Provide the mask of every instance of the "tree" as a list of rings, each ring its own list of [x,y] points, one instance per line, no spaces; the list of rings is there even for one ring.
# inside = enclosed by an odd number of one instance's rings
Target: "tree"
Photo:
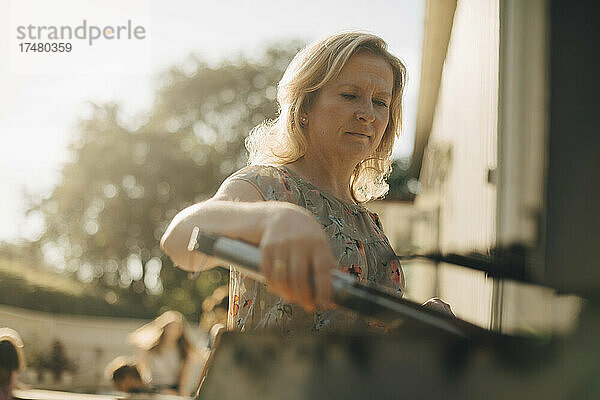
[[[390,200],[407,201],[412,201],[417,193],[418,187],[418,182],[410,177],[408,170],[410,163],[410,159],[406,158],[393,160],[392,167],[392,171],[387,180],[389,187],[389,191],[386,196],[386,199]]]
[[[214,69],[195,57],[189,59],[185,68],[174,67],[162,74],[153,109],[149,114],[126,120],[118,104],[94,104],[91,118],[80,121],[77,140],[71,145],[72,160],[63,167],[61,180],[49,197],[31,206],[30,210],[40,210],[45,217],[46,229],[38,243],[46,259],[85,282],[95,282],[100,286],[160,311],[164,307],[176,309],[197,320],[201,301],[216,287],[227,281],[227,275],[217,271],[204,272],[195,280],[187,280],[187,274],[173,267],[170,261],[159,249],[159,240],[170,220],[182,208],[211,196],[225,177],[244,165],[247,159],[243,141],[249,130],[266,118],[276,118],[276,85],[287,65],[300,46],[297,42],[270,46],[258,60],[240,59],[224,62]]]

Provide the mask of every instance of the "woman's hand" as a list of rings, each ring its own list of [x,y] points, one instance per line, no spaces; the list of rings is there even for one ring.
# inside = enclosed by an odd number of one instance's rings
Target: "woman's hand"
[[[262,252],[262,261],[261,265],[269,290],[291,302],[296,302],[309,311],[314,310],[315,306],[331,307],[331,280],[330,269],[337,266],[325,234],[321,226],[309,211],[301,207],[290,203],[275,201],[265,201],[260,193],[250,184],[240,179],[224,183],[212,199],[189,207],[178,214],[170,224],[161,240],[161,248],[179,268],[190,271],[203,270],[216,266],[216,259],[187,249],[194,227],[208,233],[241,240],[259,246]]]
[[[453,317],[455,317],[455,316],[451,308],[450,304],[447,303],[436,297],[435,297],[428,300],[424,303],[422,305],[423,307],[444,313]]]
[[[283,205],[275,208],[265,223],[260,245],[262,252],[262,261],[261,265],[269,290],[283,297],[288,301],[298,303],[306,310],[310,312],[318,305],[322,307],[330,307],[332,287],[330,269],[335,268],[336,263],[325,234],[321,226],[309,212],[297,206]]]
[[[217,265],[218,260],[196,251],[191,251],[187,249],[194,226],[206,232],[242,240],[260,247],[262,254],[261,268],[265,276],[269,290],[289,301],[297,303],[310,312],[316,305],[327,307],[331,306],[331,282],[330,269],[337,266],[325,234],[321,226],[310,212],[299,206],[283,202],[258,202],[246,203],[212,200],[186,208],[174,218],[161,239],[161,248],[179,268],[189,271],[204,270]]]
[[[200,270],[206,270],[214,267],[219,264],[215,258],[196,251],[189,251],[187,247],[195,225],[187,220],[188,216],[183,212],[175,217],[169,225],[162,237],[160,242],[160,246],[163,252],[171,258],[175,266],[186,271],[193,272]]]

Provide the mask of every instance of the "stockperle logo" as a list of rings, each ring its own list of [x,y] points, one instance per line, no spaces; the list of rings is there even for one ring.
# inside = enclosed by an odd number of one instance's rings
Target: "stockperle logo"
[[[82,24],[74,27],[67,25],[58,26],[48,25],[41,26],[37,25],[19,26],[16,28],[18,40],[36,40],[40,41],[51,40],[63,41],[76,39],[81,40],[87,40],[88,45],[92,46],[95,41],[100,40],[144,40],[146,37],[146,30],[144,26],[138,25],[134,26],[131,20],[128,20],[126,25],[118,25],[114,26],[110,25],[101,26],[93,25],[89,25],[85,18]]]

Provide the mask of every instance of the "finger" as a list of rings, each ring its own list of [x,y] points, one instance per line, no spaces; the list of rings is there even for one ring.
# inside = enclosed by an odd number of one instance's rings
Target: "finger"
[[[266,286],[269,291],[279,296],[283,296],[283,288],[280,279],[281,274],[275,264],[279,264],[281,260],[281,257],[277,255],[276,248],[269,246],[267,246],[261,249],[261,268],[264,274]]]
[[[454,313],[453,312],[450,304],[443,301],[442,300],[443,305],[447,312],[454,315]]]
[[[286,257],[284,262],[281,264],[284,266],[279,269],[279,278],[282,291],[282,295],[286,301],[291,302],[297,302],[294,295],[294,290],[292,286],[292,282],[291,275],[292,275],[291,264],[289,261],[289,257]]]
[[[267,286],[271,287],[273,284],[273,267],[272,263],[273,259],[272,252],[272,247],[265,247],[261,249],[261,262],[260,266],[262,271],[264,275]]]
[[[290,256],[290,269],[288,277],[290,286],[292,291],[293,297],[304,309],[310,312],[314,311],[314,303],[311,280],[312,280],[310,265],[309,261],[306,257],[305,253],[296,252]]]
[[[314,281],[315,295],[317,304],[325,308],[332,308],[333,304],[332,283],[330,270],[335,267],[336,264],[329,248],[328,247],[322,252],[314,252],[312,261]]]
[[[436,297],[430,299],[423,304],[424,307],[440,312],[446,313],[454,315],[449,304]]]
[[[273,291],[277,294],[282,297],[287,301],[289,301],[291,297],[290,289],[288,282],[288,267],[287,257],[284,256],[277,253],[275,253],[272,263],[272,277]]]

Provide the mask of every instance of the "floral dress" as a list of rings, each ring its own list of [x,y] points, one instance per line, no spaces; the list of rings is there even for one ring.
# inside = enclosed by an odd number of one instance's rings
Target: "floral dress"
[[[334,196],[322,191],[284,166],[271,166],[253,165],[241,169],[228,178],[228,180],[243,180],[254,186],[262,195],[265,201],[284,201],[296,204],[309,210],[322,225],[330,241],[330,246],[341,270],[354,276],[359,281],[378,285],[384,290],[401,296],[403,292],[404,278],[400,264],[385,235],[377,215],[362,206],[344,202]],[[265,285],[254,281],[246,277],[231,266],[229,298],[228,329],[242,331],[265,330],[276,330],[286,335],[310,332],[366,330],[371,326],[355,313],[341,310],[330,310],[307,313],[299,306],[289,303],[267,291]]]

